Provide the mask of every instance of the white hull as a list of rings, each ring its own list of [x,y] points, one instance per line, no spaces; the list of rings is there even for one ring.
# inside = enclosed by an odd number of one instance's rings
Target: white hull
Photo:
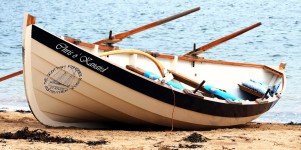
[[[101,74],[114,68],[101,66],[100,73],[90,70],[92,69],[84,65],[91,63],[83,61],[83,65],[57,52],[33,38],[32,33],[33,24],[25,27],[23,32],[24,62],[24,73],[26,93],[29,104],[32,111],[36,118],[44,125],[56,127],[62,127],[105,128],[121,125],[120,123],[131,125],[150,125],[173,126],[177,128],[191,128],[198,129],[203,128],[231,126],[244,124],[257,118],[275,104],[281,95],[276,96],[269,98],[265,104],[258,104],[254,101],[246,101],[241,104],[229,104],[227,101],[215,98],[206,97],[198,101],[205,101],[210,105],[234,105],[235,109],[240,110],[245,106],[256,105],[268,105],[257,110],[259,113],[252,115],[236,116],[218,115],[210,114],[192,110],[179,106],[174,106],[174,97],[170,96],[171,102],[167,103],[129,87],[119,83]],[[232,94],[246,99],[249,97],[236,86],[240,82],[251,78],[260,80],[269,84],[277,80],[282,79],[282,85],[277,93],[283,93],[285,86],[285,75],[280,70],[276,70],[282,73],[281,77],[274,74],[264,69],[259,65],[238,64],[222,63],[208,61],[206,62],[196,61],[193,68],[192,61],[179,59],[175,56],[174,59],[160,58],[157,59],[168,69],[175,70],[196,81],[206,80],[206,82],[223,89]],[[155,84],[160,84],[134,73],[126,69],[126,65],[132,65],[160,74],[154,64],[146,58],[129,54],[123,54],[100,58],[112,64],[117,68],[121,69],[142,79]],[[174,92],[184,95],[183,91],[175,89],[171,90],[167,85],[159,85],[167,89],[169,93],[164,92],[162,95],[166,94],[170,95]],[[84,48],[83,50],[95,55],[104,52],[97,49]],[[56,82],[58,75],[65,75],[60,78],[69,84],[62,84],[62,81]],[[187,89],[193,89],[192,87],[182,84]],[[177,99],[176,104],[185,100]],[[119,78],[123,78],[122,73]]]

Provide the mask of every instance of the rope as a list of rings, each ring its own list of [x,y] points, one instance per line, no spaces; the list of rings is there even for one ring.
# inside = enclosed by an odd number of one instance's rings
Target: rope
[[[137,50],[120,50],[116,51],[112,51],[103,53],[98,56],[102,57],[100,56],[105,56],[117,54],[137,54],[142,55],[148,58],[155,63],[155,64],[159,70],[163,78],[164,76],[165,78],[165,74],[163,69],[163,65],[157,60],[152,56],[150,54]],[[173,94],[173,101],[174,105],[173,107],[172,114],[171,118],[172,116],[171,127],[171,131],[173,131],[174,127],[174,111],[176,103],[175,96],[175,94],[171,86],[169,85],[168,85],[170,88]]]
[[[174,91],[170,85],[168,85],[170,88],[172,92],[173,96],[173,100],[174,106],[173,107],[172,114],[171,127],[171,131],[173,131],[174,127],[174,111],[176,102],[175,98],[175,94]]]

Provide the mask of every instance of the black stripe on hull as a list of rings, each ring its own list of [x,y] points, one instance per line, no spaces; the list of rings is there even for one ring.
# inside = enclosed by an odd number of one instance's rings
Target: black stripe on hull
[[[66,57],[96,72],[101,75],[111,79],[117,82],[134,90],[149,96],[160,101],[173,105],[173,95],[170,89],[166,87],[160,85],[149,81],[114,65],[78,48],[59,38],[53,35],[34,25],[32,27],[32,38],[44,45]],[[221,103],[205,100],[201,100],[195,97],[187,95],[183,93],[175,91],[176,102],[176,106],[185,109],[205,114],[216,116],[237,118],[238,117],[247,117],[261,114],[269,110],[278,100],[270,103],[261,104],[243,105],[230,104],[226,103]],[[99,68],[92,67],[81,61],[80,57],[74,57],[73,53],[74,54],[81,54],[81,56],[85,56],[93,60],[89,61],[92,62],[100,66],[100,70],[103,69],[107,69],[103,72],[99,71]],[[71,51],[72,49],[72,54],[64,52],[60,49],[57,49],[57,45],[62,43],[66,44]]]

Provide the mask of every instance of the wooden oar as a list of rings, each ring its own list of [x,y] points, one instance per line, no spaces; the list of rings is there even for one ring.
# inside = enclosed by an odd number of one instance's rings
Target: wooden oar
[[[197,90],[203,91],[201,92],[206,96],[211,96],[211,93],[204,89],[202,85],[203,85],[205,81],[204,81],[200,84],[189,78],[183,75],[172,70],[168,70],[174,77],[177,80],[194,88],[197,88],[192,92],[195,94]],[[145,70],[141,69],[142,68],[135,67],[131,65],[126,65],[126,68],[139,74],[143,76],[144,76],[144,74]]]
[[[18,71],[13,73],[0,78],[0,82],[8,79],[19,75],[22,74],[23,74],[23,70]]]
[[[165,23],[181,17],[189,14],[196,11],[200,10],[200,7],[198,7],[193,9],[192,9],[178,14],[173,16],[168,17],[164,19],[154,22],[151,23],[137,28],[126,32],[120,33],[114,36],[109,36],[112,38],[110,39],[104,39],[96,42],[93,44],[99,44],[97,45],[115,43],[120,41],[127,37],[137,33],[148,29]]]
[[[259,22],[255,24],[241,30],[233,33],[231,34],[214,41],[198,48],[183,55],[184,56],[195,56],[203,52],[207,51],[207,50],[216,46],[231,39],[236,37],[237,36],[242,34],[252,29],[261,25],[261,23]]]

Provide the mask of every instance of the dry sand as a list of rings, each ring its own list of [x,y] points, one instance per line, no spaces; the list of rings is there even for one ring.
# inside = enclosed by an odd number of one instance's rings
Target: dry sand
[[[240,127],[219,129],[204,131],[169,131],[169,129],[162,129],[158,130],[146,129],[130,131],[131,130],[91,130],[71,128],[51,128],[43,126],[35,119],[31,113],[7,112],[0,112],[0,134],[5,135],[19,131],[25,131],[27,126],[29,131],[48,134],[54,139],[64,138],[70,141],[71,138],[82,143],[69,143],[47,142],[26,138],[28,139],[14,139],[0,138],[1,149],[163,149],[190,149],[194,148],[199,149],[262,149],[277,149],[281,150],[286,149],[294,149],[301,150],[301,124],[280,124],[258,123],[250,123]],[[190,137],[194,137],[192,140],[200,140],[196,142],[192,142]]]

